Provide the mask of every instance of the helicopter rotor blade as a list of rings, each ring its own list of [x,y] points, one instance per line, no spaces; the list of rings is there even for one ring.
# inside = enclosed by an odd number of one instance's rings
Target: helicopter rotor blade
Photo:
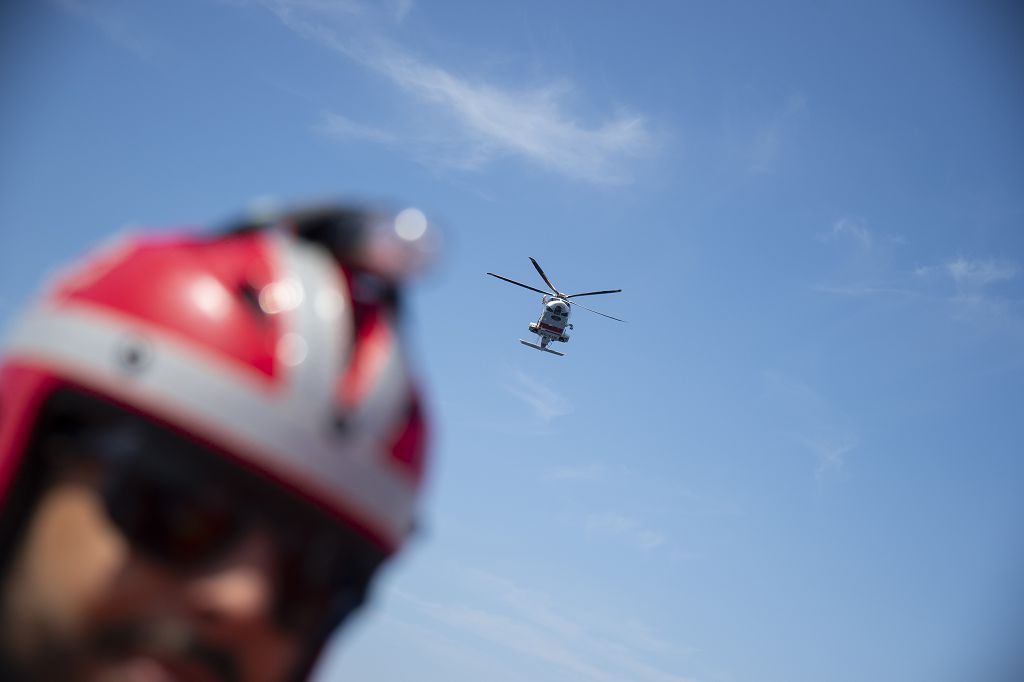
[[[582,293],[572,294],[565,298],[570,298],[581,296],[587,296],[592,295],[603,294],[618,293],[622,291],[620,288],[615,290],[608,290],[589,292]]]
[[[553,292],[547,292],[525,284],[491,272],[487,272],[486,274],[519,286],[541,294],[550,296]]]
[[[533,257],[528,257],[542,278],[552,291],[559,295],[561,295],[555,286],[551,282],[546,275],[539,264]]]
[[[570,300],[566,299],[569,304],[574,306],[578,306],[593,313],[612,319],[618,321],[625,323],[627,321],[600,312],[583,305],[575,301]]]

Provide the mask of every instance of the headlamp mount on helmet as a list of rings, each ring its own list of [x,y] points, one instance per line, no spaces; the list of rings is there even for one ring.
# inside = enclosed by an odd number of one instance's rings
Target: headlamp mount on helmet
[[[438,238],[436,229],[419,209],[410,207],[397,211],[374,209],[354,205],[317,204],[288,208],[260,208],[225,227],[227,233],[274,229],[290,233],[301,239],[324,247],[344,266],[363,270],[397,283],[417,274],[429,266],[436,254]]]

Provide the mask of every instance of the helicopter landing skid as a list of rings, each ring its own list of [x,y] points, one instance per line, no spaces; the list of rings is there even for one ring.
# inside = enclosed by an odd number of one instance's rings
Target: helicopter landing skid
[[[565,354],[561,352],[549,349],[533,343],[523,340],[519,342],[534,349],[554,354],[558,356],[564,356]]]

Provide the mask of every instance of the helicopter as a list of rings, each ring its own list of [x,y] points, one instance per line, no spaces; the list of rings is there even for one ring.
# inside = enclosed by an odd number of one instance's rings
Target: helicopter
[[[539,344],[519,339],[523,345],[563,357],[564,353],[548,348],[549,344],[553,341],[565,343],[569,341],[567,330],[573,329],[573,325],[568,323],[572,306],[578,306],[589,311],[620,322],[626,321],[589,308],[572,299],[576,297],[602,294],[619,293],[621,289],[586,292],[567,295],[560,292],[550,281],[537,261],[532,257],[528,257],[550,290],[546,292],[537,288],[491,272],[485,274],[541,294],[543,307],[538,321],[529,323],[528,330],[537,335]]]

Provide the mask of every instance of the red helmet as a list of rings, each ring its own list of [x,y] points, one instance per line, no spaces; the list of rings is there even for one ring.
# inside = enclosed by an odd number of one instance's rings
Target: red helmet
[[[299,494],[357,530],[387,553],[397,550],[412,527],[425,464],[425,427],[419,397],[403,351],[398,323],[400,275],[422,255],[426,223],[419,211],[392,216],[345,208],[315,208],[247,221],[216,235],[126,237],[62,273],[11,330],[0,366],[0,501],[7,498],[40,413],[55,390],[69,386],[129,408],[184,433]]]

